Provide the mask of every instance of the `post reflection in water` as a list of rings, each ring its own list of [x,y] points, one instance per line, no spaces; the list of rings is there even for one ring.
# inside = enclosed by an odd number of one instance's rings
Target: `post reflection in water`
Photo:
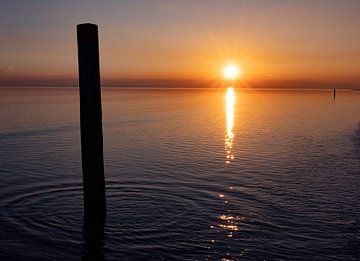
[[[105,236],[105,230],[104,232],[106,217],[106,213],[95,213],[96,210],[87,208],[84,212],[83,236],[84,242],[84,252],[81,259],[83,261],[99,260],[100,261],[104,260],[104,255],[103,251]]]
[[[225,144],[226,158],[225,163],[228,164],[234,159],[234,156],[232,152],[232,149],[234,137],[233,129],[234,125],[234,114],[235,96],[233,87],[229,87],[227,90],[226,99],[226,125],[225,140]]]

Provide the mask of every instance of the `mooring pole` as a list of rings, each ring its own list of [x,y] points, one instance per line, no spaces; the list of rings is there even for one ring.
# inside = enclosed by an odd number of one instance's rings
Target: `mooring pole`
[[[105,217],[106,209],[105,183],[104,178],[103,144],[102,121],[102,112],[100,82],[99,49],[98,36],[98,28],[96,24],[77,24],[78,63],[79,71],[80,107],[81,146],[82,159],[83,181],[84,214],[85,220],[96,220],[100,221]]]

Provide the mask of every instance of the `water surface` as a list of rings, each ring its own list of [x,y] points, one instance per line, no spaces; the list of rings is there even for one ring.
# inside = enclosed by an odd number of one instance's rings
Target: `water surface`
[[[103,113],[105,168],[108,210],[103,239],[90,243],[83,239],[83,222],[78,91],[71,88],[26,88],[4,89],[0,90],[0,260],[79,260],[95,253],[106,260],[277,260],[281,259],[332,260],[359,260],[360,236],[359,224],[360,212],[360,92],[338,91],[335,102],[330,91],[315,91],[216,89],[103,89]]]

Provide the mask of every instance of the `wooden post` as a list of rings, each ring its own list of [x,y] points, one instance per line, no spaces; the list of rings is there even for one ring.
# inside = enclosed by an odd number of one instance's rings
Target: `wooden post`
[[[79,75],[80,99],[80,116],[81,138],[82,165],[83,175],[83,182],[84,214],[85,220],[96,220],[101,223],[105,216],[106,210],[106,203],[104,173],[103,146],[102,119],[101,92],[100,87],[99,51],[98,36],[98,27],[94,24],[78,24],[77,29],[78,59]]]

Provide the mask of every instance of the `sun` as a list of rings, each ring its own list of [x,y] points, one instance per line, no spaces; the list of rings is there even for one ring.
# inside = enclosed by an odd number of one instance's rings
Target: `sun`
[[[239,73],[239,68],[235,65],[230,64],[230,65],[225,66],[223,70],[223,74],[225,78],[225,79],[230,80],[234,80],[238,77]]]

